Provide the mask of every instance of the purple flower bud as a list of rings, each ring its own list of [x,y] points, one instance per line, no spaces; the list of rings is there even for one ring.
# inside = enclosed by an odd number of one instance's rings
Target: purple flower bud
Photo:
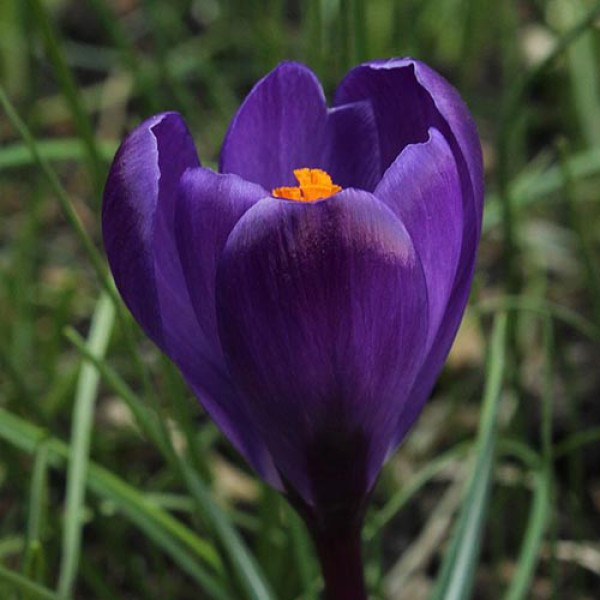
[[[331,598],[348,598],[336,561],[345,553],[350,571],[360,562],[357,542],[366,501],[385,459],[397,447],[421,411],[448,354],[467,302],[481,228],[483,185],[481,150],[474,122],[455,89],[429,67],[410,58],[366,63],[351,70],[338,87],[333,107],[328,109],[322,89],[313,72],[298,63],[283,63],[255,85],[231,123],[222,149],[219,173],[200,166],[191,136],[179,114],[165,113],[146,120],[126,138],[115,157],[104,192],[103,237],[114,278],[124,301],[150,338],[176,363],[193,392],[231,442],[265,480],[286,494],[305,519],[317,543]],[[356,599],[365,596],[355,581]]]

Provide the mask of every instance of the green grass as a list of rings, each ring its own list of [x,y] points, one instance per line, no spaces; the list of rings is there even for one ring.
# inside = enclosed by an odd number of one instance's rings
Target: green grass
[[[322,584],[307,532],[285,501],[258,481],[203,413],[172,367],[138,330],[119,299],[108,273],[100,239],[100,193],[112,155],[125,132],[155,111],[178,109],[191,127],[204,163],[214,166],[228,122],[250,86],[284,57],[306,62],[319,74],[329,95],[349,65],[368,58],[412,55],[429,63],[458,86],[477,120],[484,147],[487,185],[483,235],[471,305],[445,371],[419,423],[382,472],[363,531],[367,578],[375,600],[592,598],[597,594],[598,574],[580,557],[597,547],[600,443],[600,375],[596,366],[600,333],[600,102],[600,2],[589,0],[519,0],[512,2],[441,0],[310,0],[188,0],[121,2],[102,0],[6,0],[0,6],[0,596],[12,600],[128,599],[317,600]]]

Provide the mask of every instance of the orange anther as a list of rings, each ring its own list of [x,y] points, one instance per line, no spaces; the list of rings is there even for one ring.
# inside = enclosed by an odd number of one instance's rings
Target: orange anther
[[[329,174],[323,170],[319,169],[302,168],[294,170],[294,174],[299,184],[297,187],[281,187],[273,189],[272,194],[275,197],[304,202],[309,202],[329,197],[341,191],[341,186],[334,184]]]

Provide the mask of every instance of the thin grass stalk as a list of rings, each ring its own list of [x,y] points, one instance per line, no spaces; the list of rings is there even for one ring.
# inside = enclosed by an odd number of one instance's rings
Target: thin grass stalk
[[[593,6],[582,19],[560,37],[553,49],[538,65],[516,80],[510,89],[503,104],[500,119],[498,147],[498,173],[499,195],[504,208],[503,226],[510,228],[514,220],[513,216],[514,208],[508,184],[510,180],[509,163],[511,131],[511,124],[514,123],[527,93],[540,76],[545,73],[564,52],[568,48],[585,32],[589,29],[600,15],[600,1],[596,0]],[[514,236],[511,229],[505,235],[505,244],[514,244]]]
[[[340,0],[340,6],[338,16],[339,26],[338,30],[340,35],[339,46],[341,62],[341,68],[343,72],[346,72],[350,67],[352,63],[352,56],[353,50],[352,35],[351,0]]]
[[[552,434],[554,379],[553,357],[554,339],[552,320],[548,316],[544,320],[544,343],[545,357],[544,382],[541,406],[541,423],[540,428],[541,450],[541,461],[540,468],[534,472],[534,493],[528,521],[515,573],[511,579],[510,585],[505,595],[505,600],[525,600],[529,597],[531,585],[540,556],[540,549],[550,521],[551,511],[553,504],[553,457]]]
[[[206,571],[207,567],[218,572],[221,564],[219,556],[212,545],[196,534],[185,525],[155,504],[150,503],[144,494],[108,470],[90,461],[86,478],[90,491],[101,498],[112,503],[151,540],[159,546],[215,600],[232,600],[220,581],[216,579],[212,572]],[[64,442],[48,435],[46,431],[0,407],[0,439],[29,454],[33,454],[41,441],[47,440],[49,465],[55,468],[64,469],[69,456],[69,448]]]
[[[81,160],[85,155],[85,150],[82,146],[80,140],[76,138],[65,137],[58,139],[44,139],[36,141],[39,153],[47,161],[68,161]],[[36,165],[27,144],[18,142],[4,145],[0,150],[0,171]],[[117,148],[115,144],[110,142],[99,142],[98,147],[102,159],[108,163],[114,156]]]
[[[108,274],[105,261],[84,226],[69,198],[56,173],[40,153],[35,139],[19,115],[0,83],[0,104],[13,127],[25,142],[36,164],[46,178],[52,191],[56,197],[66,219],[82,245],[85,252],[102,287],[113,302],[116,309],[120,327],[128,351],[143,383],[146,395],[150,398],[155,398],[154,389],[150,382],[148,371],[138,355],[132,339],[129,317],[125,312],[123,305]]]
[[[508,320],[505,313],[496,316],[488,357],[486,382],[475,456],[475,463],[451,543],[445,554],[443,563],[432,596],[432,600],[465,600],[470,597],[478,558],[482,532],[489,502],[496,451],[497,425],[497,417],[505,375],[507,335]]]
[[[465,442],[456,445],[422,467],[385,503],[383,507],[374,514],[372,518],[368,520],[364,530],[363,537],[367,542],[371,542],[381,531],[407,504],[421,489],[441,472],[458,459],[465,456],[472,448],[472,442]]]
[[[563,178],[563,191],[571,227],[577,237],[577,246],[579,257],[584,269],[586,285],[588,287],[596,325],[600,329],[600,273],[597,266],[597,259],[586,219],[582,217],[580,208],[577,201],[576,184],[569,166],[568,153],[565,140],[557,146]]]
[[[308,45],[306,51],[310,63],[316,72],[322,74],[324,70],[323,41],[323,25],[322,0],[310,0],[306,3],[305,22],[305,37],[308,41]]]
[[[42,440],[36,449],[29,494],[26,542],[22,571],[24,576],[39,583],[43,583],[44,573],[44,558],[42,542],[44,526],[47,519],[47,474],[49,466],[48,461],[48,444],[46,440]],[[26,599],[32,597],[25,595]]]
[[[532,312],[544,316],[549,316],[569,327],[581,335],[596,343],[600,342],[600,328],[577,312],[563,305],[547,300],[530,299],[524,296],[515,296],[505,295],[483,302],[472,305],[472,309],[482,314],[494,313],[500,310],[507,312]]]
[[[159,432],[157,415],[150,413],[147,407],[137,396],[125,382],[116,371],[114,371],[106,361],[90,351],[83,338],[72,328],[68,327],[65,331],[65,336],[77,349],[86,360],[96,368],[110,389],[126,403],[143,435],[160,449],[162,453],[166,452],[163,440]]]
[[[0,565],[0,581],[8,585],[14,590],[28,595],[33,600],[65,600],[64,598],[44,587],[28,579],[20,574]]]
[[[502,208],[503,252],[503,261],[506,271],[506,286],[509,294],[518,294],[520,287],[520,276],[517,265],[519,264],[519,250],[517,226],[517,215],[509,183],[511,174],[510,160],[513,143],[513,135],[521,107],[530,88],[538,79],[554,62],[568,48],[589,28],[600,15],[600,0],[597,0],[591,10],[558,40],[553,50],[537,66],[515,81],[508,91],[503,101],[501,110],[497,148],[498,152],[498,165],[497,172],[498,190]],[[517,360],[518,352],[516,341],[517,313],[510,313],[509,320],[508,340],[513,360]]]
[[[68,598],[73,596],[81,550],[86,481],[86,476],[88,465],[95,405],[99,382],[99,374],[93,366],[84,363],[81,368],[73,410],[69,461],[67,480],[63,537],[63,552],[60,564],[58,590],[59,595]],[[103,356],[107,348],[112,333],[115,315],[114,306],[106,294],[102,294],[98,300],[91,324],[87,345],[91,353],[98,356]]]
[[[312,550],[309,538],[302,522],[295,511],[286,504],[286,513],[291,539],[292,551],[299,578],[301,590],[303,591],[302,600],[317,600],[317,593],[315,583],[317,579],[317,572],[315,568],[316,564],[311,553]]]
[[[111,9],[104,0],[87,0],[103,28],[120,53],[122,62],[134,79],[136,86],[139,90],[146,109],[149,113],[155,113],[160,111],[160,91],[149,76],[148,70],[143,66],[138,58],[135,47],[123,27],[119,19],[113,14]]]
[[[550,153],[544,153],[535,159],[517,176],[509,182],[510,194],[516,210],[520,211],[539,202],[549,202],[549,197],[564,188],[564,179],[560,165],[548,166],[552,157]],[[597,176],[600,171],[600,149],[585,150],[577,153],[566,161],[573,178],[577,180]],[[487,195],[483,226],[484,234],[497,226],[501,224],[501,208],[499,196],[492,193]]]
[[[587,145],[591,147],[598,146],[600,139],[600,113],[597,108],[600,104],[600,83],[598,75],[598,61],[596,45],[596,35],[594,31],[586,31],[567,51],[567,64],[570,76],[572,100],[575,110],[575,115],[579,125],[580,132]],[[585,14],[585,9],[590,3],[586,0],[563,0],[555,5],[556,13],[560,21],[561,29],[567,29]]]
[[[164,455],[168,463],[174,468],[188,488],[194,500],[196,510],[206,524],[211,529],[226,551],[246,593],[251,600],[269,600],[272,596],[265,580],[256,563],[238,534],[212,499],[204,483],[194,469],[190,467],[185,457],[178,454],[173,447],[170,434],[165,425],[166,420],[159,418],[151,425],[145,417],[141,417],[139,409],[135,408],[136,412],[146,431],[153,436],[153,440]],[[126,384],[106,367],[100,359],[96,361],[97,367],[110,376],[107,381],[131,406],[136,407],[138,401],[132,401],[135,395]],[[71,333],[71,339],[78,339]],[[89,355],[85,357],[91,359]]]
[[[48,52],[49,59],[53,67],[64,97],[72,113],[75,125],[87,152],[87,161],[95,192],[99,198],[104,182],[104,172],[100,155],[96,144],[94,130],[90,119],[81,102],[77,85],[68,66],[62,45],[46,8],[41,0],[28,0],[30,4],[35,18],[44,38]]]

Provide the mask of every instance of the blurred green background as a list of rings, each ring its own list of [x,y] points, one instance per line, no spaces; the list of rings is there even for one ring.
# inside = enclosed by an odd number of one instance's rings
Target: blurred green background
[[[487,182],[485,222],[474,288],[468,312],[443,375],[419,423],[382,473],[366,523],[364,546],[370,588],[374,599],[595,599],[600,588],[600,276],[598,258],[600,239],[600,5],[583,0],[294,0],[0,0],[0,599],[317,599],[322,583],[302,524],[278,495],[257,481],[197,405],[170,364],[140,332],[118,302],[107,279],[100,236],[101,191],[111,157],[126,131],[154,112],[175,109],[185,115],[204,163],[214,166],[227,124],[252,84],[282,59],[301,60],[316,70],[329,96],[348,67],[366,59],[410,54],[430,64],[458,87],[477,120],[483,144]]]

